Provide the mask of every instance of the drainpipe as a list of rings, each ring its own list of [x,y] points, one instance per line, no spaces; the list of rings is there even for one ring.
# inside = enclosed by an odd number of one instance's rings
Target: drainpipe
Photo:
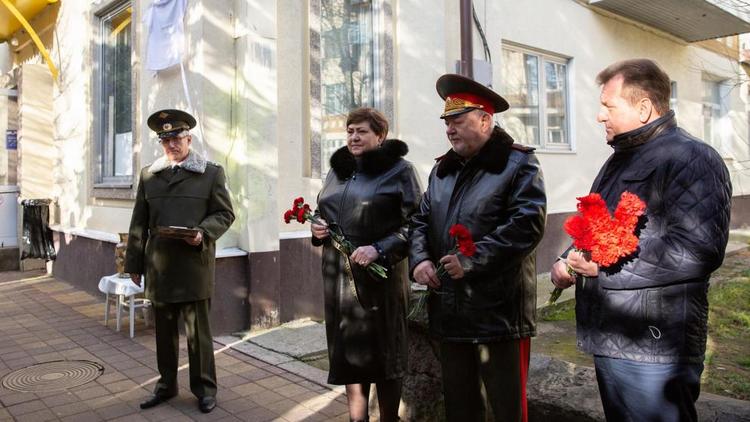
[[[461,54],[461,62],[460,71],[462,75],[473,79],[473,52],[472,37],[473,33],[472,22],[472,0],[460,0],[460,32]]]

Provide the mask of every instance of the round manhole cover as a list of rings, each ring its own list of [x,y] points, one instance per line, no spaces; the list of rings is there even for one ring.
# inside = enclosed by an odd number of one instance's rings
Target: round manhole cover
[[[2,386],[8,389],[21,392],[39,392],[63,390],[85,384],[99,377],[104,371],[103,366],[95,362],[80,360],[60,360],[33,365],[10,373],[2,378]]]

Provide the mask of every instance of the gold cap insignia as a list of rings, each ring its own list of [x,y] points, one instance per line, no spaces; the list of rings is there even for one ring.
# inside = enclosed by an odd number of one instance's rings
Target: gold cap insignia
[[[167,131],[172,129],[173,127],[171,123],[164,123],[162,127],[164,131]]]
[[[484,109],[484,106],[461,98],[450,97],[446,97],[444,110],[444,114],[450,113],[459,110],[463,110],[469,108],[473,108]]]

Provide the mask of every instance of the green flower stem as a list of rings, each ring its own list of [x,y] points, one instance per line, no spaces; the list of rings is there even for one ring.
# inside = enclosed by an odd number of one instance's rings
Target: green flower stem
[[[347,255],[350,255],[355,249],[354,245],[342,235],[333,230],[329,230],[329,235],[343,247]],[[366,269],[373,275],[387,280],[387,269],[381,265],[373,262],[367,265]],[[317,225],[324,225],[317,217],[306,211],[305,215],[305,219]]]
[[[554,304],[558,300],[562,293],[563,289],[555,287],[551,293],[549,298],[545,304],[545,306],[549,306]],[[566,270],[568,274],[575,278],[578,276],[578,275],[572,267],[566,263]],[[578,252],[582,252],[579,249],[574,249]]]

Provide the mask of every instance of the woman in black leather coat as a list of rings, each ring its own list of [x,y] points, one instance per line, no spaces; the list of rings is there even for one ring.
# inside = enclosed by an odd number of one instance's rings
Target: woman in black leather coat
[[[388,122],[379,111],[369,108],[361,108],[351,112],[347,119],[347,145],[336,151],[331,158],[331,170],[318,197],[318,209],[323,225],[312,224],[313,243],[324,247],[322,268],[324,283],[326,329],[330,366],[328,383],[345,384],[351,421],[367,420],[368,398],[371,383],[376,383],[381,421],[397,421],[401,392],[401,383],[407,367],[406,340],[406,310],[408,293],[407,256],[408,222],[411,215],[419,207],[421,188],[412,164],[402,158],[408,151],[406,144],[398,140],[386,140]],[[337,249],[328,230],[339,230],[356,248],[347,258]],[[387,268],[387,278],[381,278],[368,272],[366,266],[375,262]]]

